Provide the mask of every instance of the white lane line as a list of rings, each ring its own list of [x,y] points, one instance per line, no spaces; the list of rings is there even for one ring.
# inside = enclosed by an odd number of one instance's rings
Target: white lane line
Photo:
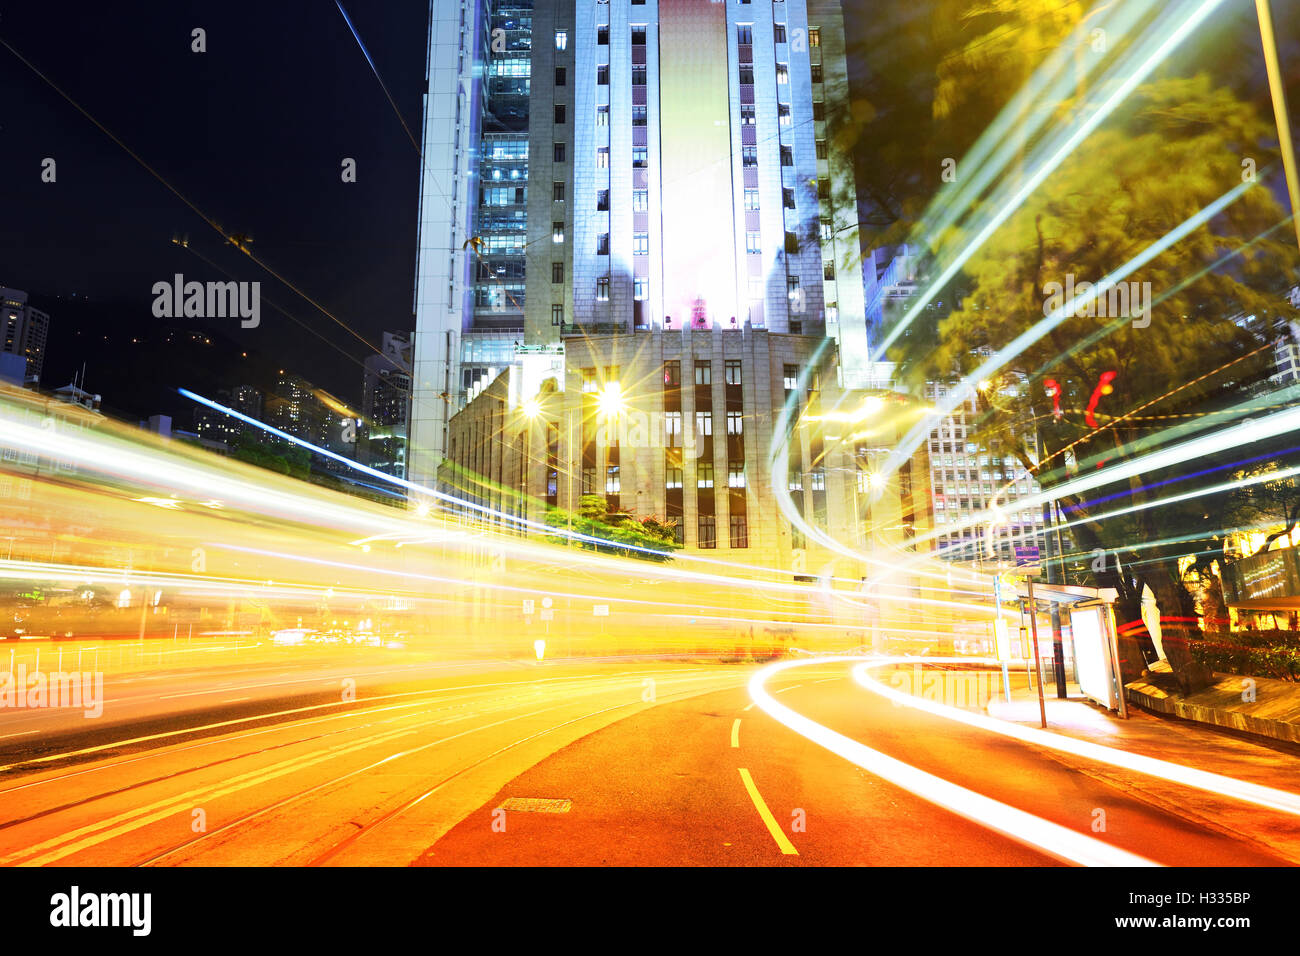
[[[744,785],[761,818],[780,849],[783,855],[798,855],[798,851],[786,836],[763,799],[746,768],[740,768],[739,772]]]
[[[753,708],[754,704],[751,702],[751,703],[746,705],[743,709],[744,712],[747,712]]]
[[[997,801],[895,759],[813,721],[776,701],[765,689],[765,682],[775,674],[793,667],[832,663],[833,659],[813,659],[805,661],[785,661],[767,665],[754,674],[749,685],[750,694],[760,709],[789,728],[845,759],[927,801],[1024,844],[1035,850],[1069,862],[1093,866],[1155,866],[1159,864]]]
[[[733,723],[731,734],[731,748],[739,748],[739,730],[741,721],[740,718],[736,718]]]
[[[801,684],[793,685],[779,689],[774,693],[784,693],[797,688],[804,686]]]
[[[240,702],[249,700],[254,699],[250,696],[227,699],[223,703],[229,703]]]
[[[871,668],[902,663],[918,663],[918,658],[893,658],[862,664],[854,669],[854,678],[865,688],[901,704],[1004,736],[1163,779],[1205,791],[1300,816],[1300,795],[1122,750],[1034,728],[1026,727],[919,698],[882,684],[867,673]],[[933,658],[926,663],[972,663],[996,667],[996,663],[980,658]]]
[[[40,732],[36,730],[22,732],[0,735],[0,739],[6,739],[34,734]]]

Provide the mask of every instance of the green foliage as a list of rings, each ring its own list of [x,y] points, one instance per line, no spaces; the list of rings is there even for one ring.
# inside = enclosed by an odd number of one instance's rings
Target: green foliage
[[[1265,631],[1238,631],[1210,640],[1194,640],[1189,642],[1189,649],[1194,660],[1216,671],[1248,676],[1265,677],[1295,682],[1300,681],[1300,634],[1292,631],[1269,630]]]
[[[559,509],[550,509],[544,519],[547,526],[559,529],[572,530],[575,534],[602,539],[602,543],[564,539],[572,545],[597,552],[660,562],[671,560],[672,553],[680,547],[675,543],[673,527],[650,517],[639,520],[627,513],[608,513],[605,498],[599,495],[583,495],[579,503],[579,513],[575,514]]]

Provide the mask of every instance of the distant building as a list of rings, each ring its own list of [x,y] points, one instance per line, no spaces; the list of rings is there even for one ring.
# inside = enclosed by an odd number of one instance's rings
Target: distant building
[[[271,394],[267,397],[265,409],[268,424],[300,439],[324,447],[329,447],[332,436],[332,418],[329,408],[317,397],[315,388],[311,383],[300,377],[281,370],[275,381]]]
[[[251,432],[259,432],[261,441],[267,437],[253,426],[223,412],[200,405],[194,409],[193,420],[194,433],[201,439],[233,446],[244,435]],[[263,407],[262,392],[254,386],[242,385],[231,389],[221,389],[216,393],[215,401],[254,419],[261,420]]]
[[[53,395],[57,399],[68,404],[79,406],[84,409],[96,412],[100,411],[102,396],[96,393],[91,393],[75,384],[69,384],[54,390]]]
[[[383,336],[382,354],[368,356],[364,363],[362,410],[364,433],[359,444],[359,458],[362,463],[396,477],[405,477],[411,386],[411,342],[406,334],[385,332]]]
[[[26,361],[26,384],[35,384],[39,382],[43,367],[49,330],[49,315],[28,304],[28,293],[0,286],[0,352],[22,356]]]

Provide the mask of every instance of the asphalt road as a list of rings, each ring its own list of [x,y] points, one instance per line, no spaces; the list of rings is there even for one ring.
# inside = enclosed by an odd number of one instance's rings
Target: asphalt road
[[[334,661],[321,657],[255,659],[202,673],[166,669],[109,683],[114,723],[87,729],[80,715],[42,711],[0,711],[0,865],[1057,865],[1069,856],[1029,834],[999,832],[864,769],[751,706],[752,665],[654,661],[484,662]],[[920,771],[1105,845],[1166,865],[1280,865],[1289,859],[1226,822],[1165,783],[1157,800],[1119,775],[1096,773],[1082,762],[889,702],[853,682],[848,662],[782,671],[767,684],[773,698],[811,721]],[[1251,817],[1273,814],[1277,827],[1294,829],[1292,817],[1258,808]],[[351,679],[356,698],[339,693]],[[1295,757],[1278,753],[1279,767]]]

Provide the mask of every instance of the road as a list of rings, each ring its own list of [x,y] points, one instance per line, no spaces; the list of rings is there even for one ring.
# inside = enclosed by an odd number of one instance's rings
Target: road
[[[955,811],[917,794],[918,787],[863,768],[768,715],[748,687],[757,665],[632,659],[553,662],[358,660],[349,648],[295,659],[279,652],[200,671],[169,668],[109,680],[104,725],[61,711],[0,711],[0,865],[977,865],[1040,866],[1079,861],[1050,840],[969,817],[970,796]],[[891,702],[853,680],[854,660],[798,667],[769,677],[771,700],[877,754],[1111,850],[1167,865],[1287,865],[1295,859],[1214,810],[1203,793],[1180,800],[1177,785],[1163,783],[1159,800],[1119,773]],[[1292,756],[1252,744],[1263,763],[1276,762],[1279,784],[1300,791]],[[1294,827],[1285,813],[1257,808],[1249,815],[1283,832]]]

